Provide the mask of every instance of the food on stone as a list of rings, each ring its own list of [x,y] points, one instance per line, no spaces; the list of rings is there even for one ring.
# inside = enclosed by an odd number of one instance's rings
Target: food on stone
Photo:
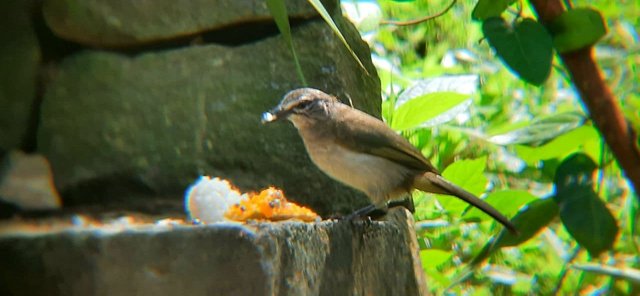
[[[285,220],[320,221],[320,217],[311,210],[288,201],[281,190],[271,187],[258,193],[242,194],[236,189],[227,180],[205,176],[201,176],[187,191],[185,195],[185,207],[190,220],[196,223],[205,224],[228,221],[235,221],[244,222],[250,220],[280,221]]]
[[[236,221],[259,220],[269,220],[273,221],[288,220],[292,219],[310,222],[320,220],[320,218],[316,213],[309,209],[288,201],[281,190],[271,187],[262,191],[258,194],[251,195],[248,199],[243,200],[238,204],[231,206],[225,214],[225,218]]]

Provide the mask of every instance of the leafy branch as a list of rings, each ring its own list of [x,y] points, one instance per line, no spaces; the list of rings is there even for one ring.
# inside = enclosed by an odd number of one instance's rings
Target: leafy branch
[[[560,51],[560,56],[572,79],[596,126],[615,156],[633,186],[637,197],[640,201],[640,151],[636,142],[637,134],[626,121],[611,91],[604,81],[600,71],[593,58],[592,45],[574,50]],[[530,0],[541,22],[545,24],[550,24],[567,12],[559,0]],[[576,28],[574,30],[587,30],[590,28]]]

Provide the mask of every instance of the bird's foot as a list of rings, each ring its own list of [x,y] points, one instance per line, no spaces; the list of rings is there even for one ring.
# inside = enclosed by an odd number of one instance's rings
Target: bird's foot
[[[406,208],[407,209],[412,213],[416,212],[415,211],[415,207],[413,201],[413,199],[409,196],[408,198],[399,200],[389,201],[387,205],[389,209],[390,208],[401,206]]]
[[[386,215],[386,209],[380,208],[373,204],[371,204],[356,210],[350,214],[343,217],[344,220],[353,220],[361,218],[366,218],[370,220],[373,219],[377,219],[385,215]]]

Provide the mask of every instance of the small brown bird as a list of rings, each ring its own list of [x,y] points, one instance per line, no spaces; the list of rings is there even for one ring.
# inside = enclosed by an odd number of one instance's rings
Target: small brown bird
[[[485,212],[514,233],[516,227],[504,216],[484,201],[441,177],[438,171],[415,147],[380,120],[340,102],[336,98],[316,89],[302,88],[288,92],[279,105],[272,110],[263,114],[262,122],[266,123],[282,119],[289,119],[297,129],[312,160],[319,168],[332,178],[361,191],[369,196],[373,204],[355,212],[359,215],[366,215],[375,210],[385,210],[390,206],[403,205],[413,212],[413,205],[410,194],[413,188],[426,192],[450,195],[457,197]],[[410,199],[408,204],[402,204],[406,196]]]

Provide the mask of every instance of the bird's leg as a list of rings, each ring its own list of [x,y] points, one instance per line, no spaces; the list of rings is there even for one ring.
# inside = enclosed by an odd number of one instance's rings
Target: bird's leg
[[[388,207],[391,208],[397,207],[400,206],[408,208],[408,204],[406,199],[402,200],[391,201],[388,203]],[[413,212],[413,211],[411,208],[410,210]],[[412,204],[411,205],[412,207]]]
[[[370,204],[366,206],[356,210],[350,214],[344,217],[345,220],[353,220],[353,219],[367,216],[371,213],[376,210],[376,206],[374,204]]]
[[[404,199],[398,200],[389,201],[387,205],[389,209],[390,208],[401,206],[407,208],[411,213],[415,213],[415,208],[413,200],[411,196],[408,196],[408,197]]]
[[[350,214],[344,217],[349,220],[362,217],[368,217],[372,219],[376,219],[386,215],[387,211],[389,208],[389,203],[390,202],[386,201],[378,204],[370,204],[366,206],[356,210]]]
[[[376,219],[386,215],[387,211],[391,208],[400,206],[404,207],[412,213],[416,212],[412,197],[409,193],[405,198],[392,200],[388,200],[384,202],[377,204],[370,204],[362,208],[358,209],[350,214],[344,217],[344,219],[350,220],[361,217],[369,217],[372,219]]]

